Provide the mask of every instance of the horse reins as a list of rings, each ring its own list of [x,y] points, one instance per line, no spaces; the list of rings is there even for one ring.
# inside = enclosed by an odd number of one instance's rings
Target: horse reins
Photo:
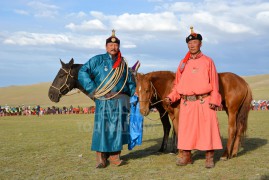
[[[149,82],[151,82],[151,86],[154,90],[155,91],[154,95],[157,101],[158,96],[158,93],[155,87],[151,81]],[[164,100],[160,100],[154,103],[150,102],[151,104],[151,106],[153,106],[158,103],[163,101]]]
[[[102,99],[99,97],[103,96],[113,89],[116,86],[120,79],[124,71],[124,66],[128,67],[128,65],[124,58],[124,62],[126,63],[121,63],[120,67],[117,67],[112,76],[104,86],[102,87],[105,81],[113,71],[113,69],[111,70],[107,76],[102,82],[96,90],[94,97],[95,98],[103,100],[107,100],[112,98],[116,96],[121,92],[125,85],[127,81],[128,77],[128,70],[127,68],[126,75],[123,85],[119,91],[110,97],[108,98]],[[67,75],[67,76],[63,85],[59,88],[55,87],[56,86],[51,85],[51,87],[59,91],[59,95],[66,96],[68,96],[73,95],[79,92],[79,91],[69,95],[65,95],[62,93],[67,87],[69,92],[72,90],[67,83],[69,77],[72,77],[70,78],[74,79],[74,77],[71,73],[71,67],[68,71],[62,68],[61,68]],[[63,88],[65,89],[62,89]]]

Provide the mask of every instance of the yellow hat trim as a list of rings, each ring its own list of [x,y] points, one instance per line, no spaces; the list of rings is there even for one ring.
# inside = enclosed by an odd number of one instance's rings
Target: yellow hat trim
[[[115,37],[115,30],[113,28],[112,33],[112,37]]]
[[[193,26],[190,27],[191,33],[192,35],[194,33]]]

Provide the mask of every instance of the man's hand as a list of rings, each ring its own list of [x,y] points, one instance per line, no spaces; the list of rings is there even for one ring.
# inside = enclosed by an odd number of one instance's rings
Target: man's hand
[[[170,106],[172,102],[171,102],[170,98],[166,97],[165,99],[164,97],[164,102],[167,107],[169,107]]]
[[[217,108],[217,106],[213,104],[210,104],[209,102],[209,107],[214,110],[218,109]]]

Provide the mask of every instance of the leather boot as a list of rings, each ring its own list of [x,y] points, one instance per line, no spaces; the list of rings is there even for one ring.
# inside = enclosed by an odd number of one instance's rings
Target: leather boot
[[[183,150],[178,150],[178,155],[176,157],[176,163],[178,163],[183,157]]]
[[[179,152],[179,157],[177,158],[176,165],[180,166],[184,166],[188,164],[192,164],[193,163],[191,157],[191,151],[189,150],[183,150],[182,155],[182,157],[180,157],[180,153]]]
[[[109,162],[114,165],[119,166],[123,164],[123,161],[120,159],[120,155],[121,151],[117,151],[119,152],[112,152],[110,153]]]
[[[206,151],[206,158],[205,167],[208,168],[213,168],[214,166],[214,150],[208,150],[210,151]]]
[[[106,162],[105,153],[101,152],[98,152],[97,150],[96,155],[96,168],[105,168],[107,164]]]

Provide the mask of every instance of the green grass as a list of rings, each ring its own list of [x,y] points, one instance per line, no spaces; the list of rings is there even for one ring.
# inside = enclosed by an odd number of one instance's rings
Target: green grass
[[[93,115],[49,115],[38,118],[37,116],[0,117],[0,134],[1,138],[0,147],[0,179],[264,179],[269,178],[269,147],[268,143],[269,137],[269,111],[251,111],[249,119],[247,135],[237,157],[226,161],[219,161],[222,151],[217,151],[215,157],[217,161],[215,168],[211,169],[204,168],[204,152],[198,151],[194,152],[194,164],[183,167],[179,167],[175,165],[175,156],[168,153],[161,154],[156,152],[159,148],[161,144],[163,131],[162,126],[160,121],[151,121],[145,118],[144,129],[143,144],[134,148],[132,151],[128,151],[125,145],[122,154],[122,158],[128,163],[120,167],[109,166],[104,169],[95,169],[95,152],[90,151],[93,122]],[[223,143],[227,143],[227,115],[223,112],[219,112],[218,115]],[[158,114],[153,113],[149,116],[154,119],[158,119]]]

